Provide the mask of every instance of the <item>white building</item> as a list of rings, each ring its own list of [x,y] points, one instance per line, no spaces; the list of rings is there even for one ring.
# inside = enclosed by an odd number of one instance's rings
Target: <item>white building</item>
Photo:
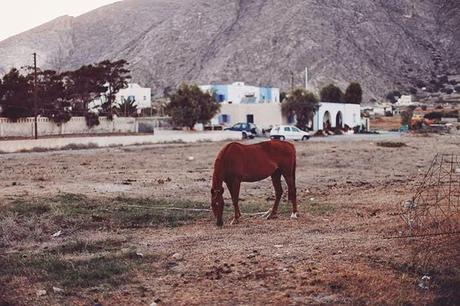
[[[253,123],[262,128],[266,128],[283,123],[283,118],[281,114],[280,95],[280,88],[250,86],[246,85],[242,82],[236,82],[228,85],[205,85],[199,86],[202,91],[209,92],[215,95],[216,99],[221,105],[220,113],[211,121],[212,124],[217,125],[231,126],[237,123],[242,122]]]
[[[371,116],[385,116],[387,112],[393,113],[393,107],[391,103],[387,102],[381,102],[379,103],[378,103],[367,105],[362,106],[362,111],[366,112]]]
[[[412,101],[412,96],[410,95],[402,95],[395,104],[395,106],[400,107],[405,107],[409,106],[417,104]]]
[[[295,118],[288,118],[282,114],[280,99],[280,90],[277,88],[248,86],[241,82],[237,82],[229,85],[207,85],[199,86],[201,90],[211,92],[216,95],[217,101],[222,103],[220,113],[210,121],[214,125],[231,126],[240,122],[253,123],[259,127],[264,129],[283,124],[291,124],[295,123]],[[312,123],[313,130],[321,130],[327,127],[332,128],[343,128],[346,126],[353,128],[361,125],[361,107],[357,104],[349,104],[321,102]]]
[[[221,106],[220,113],[210,122],[214,125],[220,124],[228,127],[240,122],[253,123],[260,128],[267,129],[276,125],[287,124],[287,119],[282,115],[280,103],[265,103],[243,104],[233,104],[223,103]]]
[[[151,88],[146,88],[142,87],[138,84],[134,83],[130,83],[127,88],[120,90],[116,95],[116,100],[115,98],[116,103],[120,104],[125,99],[136,102],[137,107],[139,110],[145,108],[151,108],[152,104],[151,93]]]
[[[361,106],[357,104],[333,103],[327,102],[320,102],[318,111],[315,114],[313,121],[313,130],[323,130],[327,128],[343,128],[346,126],[353,128],[361,125]]]
[[[136,83],[130,83],[126,88],[122,89],[116,94],[115,99],[115,104],[121,104],[125,99],[127,100],[134,101],[137,106],[138,112],[145,108],[151,108],[152,106],[151,92],[151,88],[145,88]],[[92,109],[100,107],[104,103],[106,102],[106,96],[102,96],[89,104],[89,108]]]
[[[219,124],[226,126],[231,126],[237,123],[242,122],[253,123],[260,128],[266,129],[277,125],[288,124],[295,124],[295,118],[292,117],[288,118],[282,114],[281,103],[267,103],[245,104],[234,104],[222,103],[220,112],[216,117],[212,119],[211,123],[215,125]],[[322,130],[328,128],[345,128],[345,126],[352,128],[362,125],[361,116],[361,107],[357,104],[350,104],[336,103],[320,102],[319,108],[315,114],[312,124],[313,131]]]
[[[265,87],[259,87],[246,85],[242,82],[235,82],[235,83],[224,85],[205,85],[199,86],[201,90],[207,92],[211,92],[215,94],[216,98],[219,103],[240,104],[269,103],[280,103],[280,92],[279,88]]]

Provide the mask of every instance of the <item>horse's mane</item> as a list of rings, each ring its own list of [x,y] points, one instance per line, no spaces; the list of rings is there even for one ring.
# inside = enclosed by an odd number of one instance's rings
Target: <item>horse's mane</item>
[[[231,146],[237,144],[241,145],[241,144],[234,142],[231,143],[226,145],[219,153],[217,157],[215,162],[217,162],[214,164],[218,164],[216,163],[221,160],[225,154]]]
[[[214,165],[214,169],[212,182],[213,188],[221,186],[223,178],[219,176],[221,176],[222,169],[221,168],[222,160],[225,155],[225,154],[231,146],[239,143],[233,142],[224,147],[219,153],[215,161]]]

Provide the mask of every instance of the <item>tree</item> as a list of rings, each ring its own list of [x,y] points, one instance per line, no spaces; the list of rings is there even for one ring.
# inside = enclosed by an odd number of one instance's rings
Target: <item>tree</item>
[[[309,121],[313,118],[318,106],[318,98],[312,93],[300,88],[297,88],[289,94],[287,99],[282,105],[282,111],[285,116],[296,116],[297,122],[297,126],[303,130],[307,129]]]
[[[38,68],[37,77],[37,102],[38,114],[45,116],[54,121],[55,123],[60,124],[69,121],[71,118],[71,114],[68,110],[70,103],[65,99],[63,76],[52,70],[47,70],[43,71]],[[33,80],[33,71],[29,68],[29,80]],[[30,87],[34,87],[32,83]]]
[[[283,91],[280,93],[280,101],[281,103],[284,102],[284,101],[287,97],[287,93]]]
[[[74,71],[66,72],[63,74],[64,98],[71,103],[73,113],[77,115],[84,115],[88,110],[88,104],[101,96],[101,94],[107,91],[107,87],[105,87],[105,80],[101,69],[92,65],[85,65]]]
[[[410,125],[411,120],[413,116],[413,110],[412,112],[409,108],[408,110],[402,111],[401,114],[401,124],[404,125]]]
[[[352,82],[347,88],[344,97],[344,102],[346,103],[357,104],[361,104],[362,100],[362,96],[363,92],[361,87],[359,83],[355,82]]]
[[[137,114],[137,105],[135,99],[123,99],[122,103],[118,104],[116,108],[116,111],[119,116],[129,117]]]
[[[170,102],[165,108],[166,113],[172,117],[173,124],[177,126],[186,127],[192,129],[196,123],[207,123],[219,112],[220,106],[212,94],[207,92],[205,94],[197,85],[190,85],[183,83],[176,92],[170,95]]]
[[[129,75],[130,71],[126,67],[129,63],[125,60],[120,60],[113,62],[106,60],[97,64],[97,68],[101,71],[102,75],[102,79],[106,82],[107,88],[105,95],[107,101],[102,106],[104,111],[107,115],[111,116],[113,113],[113,104],[115,100],[116,94],[122,89],[126,87],[131,76]]]
[[[1,86],[0,93],[1,91],[0,101],[2,108],[2,115],[12,120],[16,120],[24,117],[33,116],[33,101],[32,97],[33,89],[30,85],[31,83],[27,76],[22,75],[17,69],[13,68],[8,73],[4,75]]]
[[[322,88],[320,92],[320,100],[326,102],[342,102],[344,97],[344,95],[340,88],[334,85],[335,84],[330,84],[325,87]]]
[[[386,95],[386,99],[392,103],[396,103],[401,96],[402,96],[400,92],[396,90],[390,92]]]

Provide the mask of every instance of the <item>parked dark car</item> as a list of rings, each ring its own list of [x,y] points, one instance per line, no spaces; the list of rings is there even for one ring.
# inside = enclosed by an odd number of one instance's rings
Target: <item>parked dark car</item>
[[[254,138],[258,134],[256,125],[252,123],[238,123],[233,126],[229,128],[225,128],[224,130],[235,131],[241,131],[243,139],[252,138]]]

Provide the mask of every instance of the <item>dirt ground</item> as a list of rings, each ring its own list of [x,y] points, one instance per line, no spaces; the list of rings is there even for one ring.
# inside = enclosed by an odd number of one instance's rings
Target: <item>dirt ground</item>
[[[0,277],[0,305],[91,305],[97,302],[103,305],[149,305],[154,302],[160,305],[326,305],[330,304],[383,305],[416,305],[436,303],[440,293],[433,287],[427,290],[418,287],[422,273],[411,267],[411,248],[400,239],[384,239],[395,231],[401,223],[396,213],[398,203],[410,197],[413,184],[426,170],[436,153],[460,153],[460,136],[445,135],[424,137],[404,136],[399,140],[408,146],[388,149],[367,141],[333,142],[295,142],[297,153],[297,190],[300,209],[300,219],[291,220],[287,198],[283,197],[279,219],[265,220],[255,214],[245,214],[240,224],[230,225],[233,208],[227,208],[224,228],[217,228],[211,214],[205,211],[177,226],[131,226],[66,227],[57,238],[50,235],[61,229],[54,224],[40,224],[40,233],[28,233],[0,244],[0,258],[15,255],[28,258],[77,241],[121,241],[108,249],[93,253],[87,248],[84,253],[62,255],[63,261],[81,260],[103,255],[107,256],[127,250],[135,252],[140,259],[138,268],[135,262],[128,277],[113,286],[102,279],[72,287],[42,277],[41,272],[20,274],[13,270]],[[191,201],[204,209],[209,207],[209,192],[214,158],[225,143],[159,145],[74,151],[0,155],[0,213],[19,203],[53,202],[59,196],[73,194],[74,204],[83,199],[87,205],[100,202],[108,208],[123,200],[126,205],[154,199],[172,203],[176,201]],[[240,195],[243,212],[257,213],[269,210],[274,199],[274,193],[270,180],[243,184]],[[0,221],[4,236],[19,223],[13,219],[9,223]],[[60,288],[65,292],[53,292],[53,286]],[[225,192],[226,203],[230,206],[229,195]],[[46,290],[46,294],[40,295],[39,290]]]
[[[380,130],[388,130],[386,131],[393,130],[398,130],[401,126],[401,117],[398,115],[396,115],[392,117],[383,117],[371,119],[370,123],[371,129]]]

